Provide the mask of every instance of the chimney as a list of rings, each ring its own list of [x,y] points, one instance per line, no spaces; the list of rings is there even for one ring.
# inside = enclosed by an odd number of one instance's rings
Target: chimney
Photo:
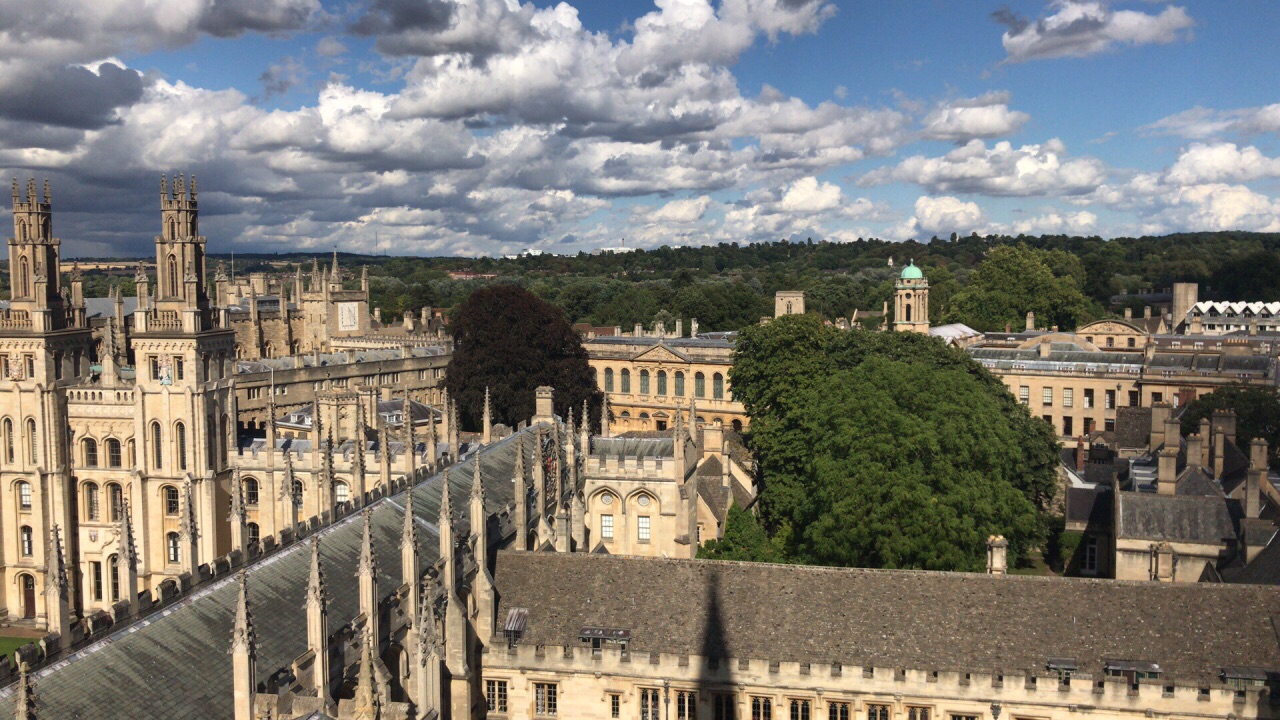
[[[1038,346],[1038,353],[1039,357],[1043,359],[1049,357],[1051,352],[1051,343],[1047,342],[1041,342]]]
[[[1011,333],[1011,323],[1006,323],[1005,328],[1005,333]]]
[[[382,321],[381,309],[375,306],[373,313],[374,318],[375,322],[381,325]]]
[[[1225,469],[1225,453],[1226,435],[1220,430],[1215,430],[1213,436],[1213,467],[1214,479],[1221,480]]]
[[[1167,445],[1158,452],[1158,463],[1157,490],[1160,495],[1176,495],[1177,460],[1178,450],[1176,445]]]
[[[655,335],[659,338],[665,338],[666,335],[665,330],[665,321],[655,321]]]
[[[1025,326],[1025,331],[1030,332],[1035,330],[1035,319],[1034,312],[1028,311],[1026,315]]]
[[[1152,558],[1151,580],[1165,582],[1173,582],[1175,573],[1175,559],[1172,546],[1167,542],[1151,545]]]
[[[1144,306],[1144,319],[1150,319],[1152,316],[1152,310],[1151,306],[1147,305],[1148,306]]]
[[[554,391],[552,387],[548,386],[541,386],[536,389],[535,412],[534,423],[541,422],[551,422],[554,418],[553,401]]]
[[[677,338],[683,337],[683,320],[677,319],[675,322],[675,324],[673,336]]]
[[[1075,451],[1076,469],[1077,473],[1082,474],[1084,473],[1087,461],[1087,454],[1088,448],[1082,435],[1077,440],[1077,446]]]
[[[1227,441],[1234,444],[1236,439],[1237,421],[1236,414],[1231,410],[1213,410],[1211,421],[1216,435],[1219,431],[1225,436]]]
[[[633,337],[643,337],[643,328],[641,323],[635,323],[633,329]]]
[[[1003,536],[993,535],[988,538],[987,545],[987,573],[991,575],[1002,576],[1007,573],[1007,553],[1008,543]]]
[[[1199,425],[1200,447],[1200,458],[1199,462],[1202,467],[1208,468],[1211,464],[1211,456],[1212,434],[1210,422],[1207,418],[1202,418]]]
[[[1194,433],[1186,437],[1186,454],[1188,466],[1204,466],[1203,453],[1203,438],[1199,433]]]
[[[1164,427],[1165,421],[1169,418],[1171,411],[1171,406],[1166,403],[1155,403],[1151,409],[1151,422],[1149,442],[1149,447],[1152,451],[1157,448],[1163,440]]]
[[[1132,308],[1127,306],[1124,310],[1124,316],[1126,320],[1132,319]]]
[[[1179,446],[1181,437],[1180,428],[1180,423],[1176,418],[1168,417],[1164,423],[1164,442],[1166,446],[1174,447],[1176,450]]]
[[[690,333],[690,337],[697,337],[698,333],[698,322],[697,318],[692,318],[691,321]]]
[[[1258,518],[1261,513],[1261,486],[1268,472],[1268,445],[1266,441],[1260,438],[1256,438],[1250,442],[1250,468],[1247,475],[1245,491],[1244,508],[1246,518]]]

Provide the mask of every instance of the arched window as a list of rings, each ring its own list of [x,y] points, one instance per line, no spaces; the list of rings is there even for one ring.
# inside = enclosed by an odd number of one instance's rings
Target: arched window
[[[614,372],[612,368],[605,368],[604,373],[604,388],[605,392],[613,392],[614,386]]]
[[[178,489],[172,486],[166,486],[163,490],[163,495],[165,503],[165,514],[169,516],[175,516],[179,514],[180,510],[180,495]]]
[[[650,375],[649,370],[645,369],[640,371],[640,394],[647,395],[650,393]]]
[[[182,422],[178,422],[175,426],[175,434],[176,438],[178,466],[179,470],[186,470],[188,466],[187,459],[187,447],[185,426]]]
[[[131,438],[127,442],[127,454],[130,460],[131,466],[136,466],[137,464],[136,445],[135,440]]]
[[[13,424],[11,419],[5,418],[3,422],[3,430],[5,449],[5,456],[6,462],[11,464],[15,462],[15,446]]]
[[[694,393],[695,397],[701,398],[705,397],[705,377],[703,373],[699,372],[695,374],[694,383]]]
[[[299,480],[295,479],[292,484],[292,498],[296,507],[301,507],[303,504],[303,483]]]
[[[21,552],[24,557],[33,557],[33,532],[31,527],[23,525],[20,529],[20,538]]]
[[[674,376],[674,395],[678,397],[683,397],[685,393],[685,376],[683,372],[677,371]]]
[[[251,544],[257,544],[260,540],[260,529],[258,524],[250,522],[246,524],[247,536],[247,542]]]
[[[113,554],[108,559],[108,570],[110,589],[110,598],[112,602],[120,600],[120,586],[119,563],[118,556]]]
[[[18,225],[18,239],[23,242],[28,241],[28,227],[25,220],[19,220]]]
[[[349,489],[346,483],[340,482],[334,483],[334,497],[335,503],[345,503],[349,498]]]
[[[668,390],[667,383],[668,378],[666,372],[660,370],[657,374],[657,395],[661,396],[665,396]]]
[[[108,467],[113,468],[118,468],[122,467],[122,461],[121,444],[119,440],[115,439],[107,439],[106,443]]]
[[[109,502],[110,520],[117,523],[121,518],[123,511],[123,493],[120,484],[110,483],[107,487]]]
[[[30,279],[29,264],[27,258],[23,257],[20,264],[19,291],[22,296],[31,296],[30,283]]]
[[[177,227],[176,222],[174,218],[170,217],[167,224],[168,226],[168,232],[167,234],[169,239],[176,239]]]
[[[224,414],[222,417],[222,425],[220,439],[221,460],[224,468],[228,461],[228,445],[233,439],[231,432],[231,427],[228,415]]]
[[[715,373],[713,377],[713,399],[723,399],[724,395],[724,376],[720,373]]]
[[[38,441],[35,422],[33,418],[28,418],[25,425],[28,442],[28,463],[35,464],[40,462],[38,452]]]
[[[259,503],[259,482],[254,478],[246,478],[243,482],[243,486],[245,499],[245,503],[250,506],[257,506]]]
[[[30,483],[26,481],[19,481],[17,484],[17,489],[19,508],[22,510],[32,510],[32,487]]]
[[[157,422],[153,422],[151,427],[152,431],[153,457],[153,465],[155,469],[161,469],[163,466],[163,442],[161,425]]]
[[[178,297],[178,272],[176,258],[171,254],[168,259],[169,297]]]
[[[911,322],[912,318],[912,307],[909,303],[904,305],[905,315],[905,322]]]
[[[98,448],[96,440],[92,438],[86,438],[83,442],[84,466],[91,468],[98,466]]]
[[[166,535],[167,558],[167,562],[171,564],[176,564],[180,562],[180,539],[178,533],[171,532]]]
[[[622,393],[631,393],[630,382],[630,370],[625,368],[621,372],[620,389]]]
[[[85,483],[82,488],[86,521],[97,521],[100,517],[98,486],[94,483]]]

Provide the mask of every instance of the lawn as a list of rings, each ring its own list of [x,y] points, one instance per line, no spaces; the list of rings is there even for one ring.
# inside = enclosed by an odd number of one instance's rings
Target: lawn
[[[26,637],[16,637],[0,635],[0,653],[7,655],[13,660],[13,656],[17,648],[27,643],[38,641],[34,638]]]

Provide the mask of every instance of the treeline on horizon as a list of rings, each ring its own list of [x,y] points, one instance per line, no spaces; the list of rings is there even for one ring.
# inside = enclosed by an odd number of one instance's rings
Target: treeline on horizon
[[[388,321],[421,306],[454,309],[472,290],[494,283],[517,283],[563,309],[571,321],[628,328],[637,323],[697,319],[702,330],[737,330],[771,314],[776,290],[806,290],[808,309],[830,319],[851,316],[855,310],[878,311],[892,299],[894,282],[904,265],[913,260],[930,281],[931,320],[935,323],[957,321],[987,330],[1033,301],[1018,297],[1018,288],[1003,287],[1043,268],[1052,273],[1052,288],[1030,285],[1021,289],[1024,295],[1063,295],[1044,302],[1046,315],[1066,327],[1118,313],[1128,304],[1140,314],[1143,300],[1135,297],[1113,304],[1114,296],[1166,290],[1175,282],[1200,282],[1202,299],[1280,301],[1280,233],[1206,232],[1105,240],[1096,236],[970,236],[903,242],[868,239],[845,243],[814,240],[641,249],[626,253],[521,256],[517,258],[404,257],[337,254],[351,288],[359,285],[359,266],[369,265],[372,301]],[[313,257],[331,263],[330,253],[235,254],[236,275],[258,271],[277,272],[280,262],[299,263],[308,274]],[[133,293],[132,273],[109,273],[85,272],[86,296],[105,296],[112,286]],[[1030,254],[996,253],[1008,267],[989,267],[974,275],[995,247],[1027,248]],[[1010,306],[1000,318],[972,309],[993,302]],[[451,279],[450,271],[498,275],[493,279]],[[230,255],[210,255],[210,269],[220,260],[230,268]]]

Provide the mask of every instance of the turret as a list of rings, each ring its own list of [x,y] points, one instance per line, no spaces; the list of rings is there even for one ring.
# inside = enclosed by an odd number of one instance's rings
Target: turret
[[[50,530],[46,558],[46,581],[45,596],[49,632],[65,636],[70,632],[71,616],[69,597],[69,586],[67,577],[59,527],[55,523]]]
[[[418,585],[419,567],[416,522],[413,509],[413,492],[412,487],[406,492],[405,509],[403,520],[401,543],[402,583],[409,587],[407,599],[406,614],[411,618],[417,618],[419,599]]]
[[[238,595],[231,649],[233,658],[234,720],[254,720],[254,714],[256,687],[256,672],[255,639],[247,596],[247,574],[242,570],[238,579]]]
[[[487,645],[492,634],[494,618],[494,599],[493,580],[489,570],[488,527],[482,473],[481,455],[478,451],[473,457],[473,475],[470,499],[470,522],[472,550],[477,566],[473,591],[477,617],[475,623],[476,633],[481,643]]]
[[[317,696],[326,706],[330,703],[329,688],[329,658],[326,590],[320,560],[320,549],[319,536],[313,536],[311,544],[311,563],[306,602],[308,648],[314,656],[311,680]]]
[[[363,533],[357,573],[359,585],[359,609],[366,619],[365,628],[376,643],[380,637],[378,624],[379,620],[377,593],[377,568],[371,540],[371,512],[367,508],[363,513]]]

